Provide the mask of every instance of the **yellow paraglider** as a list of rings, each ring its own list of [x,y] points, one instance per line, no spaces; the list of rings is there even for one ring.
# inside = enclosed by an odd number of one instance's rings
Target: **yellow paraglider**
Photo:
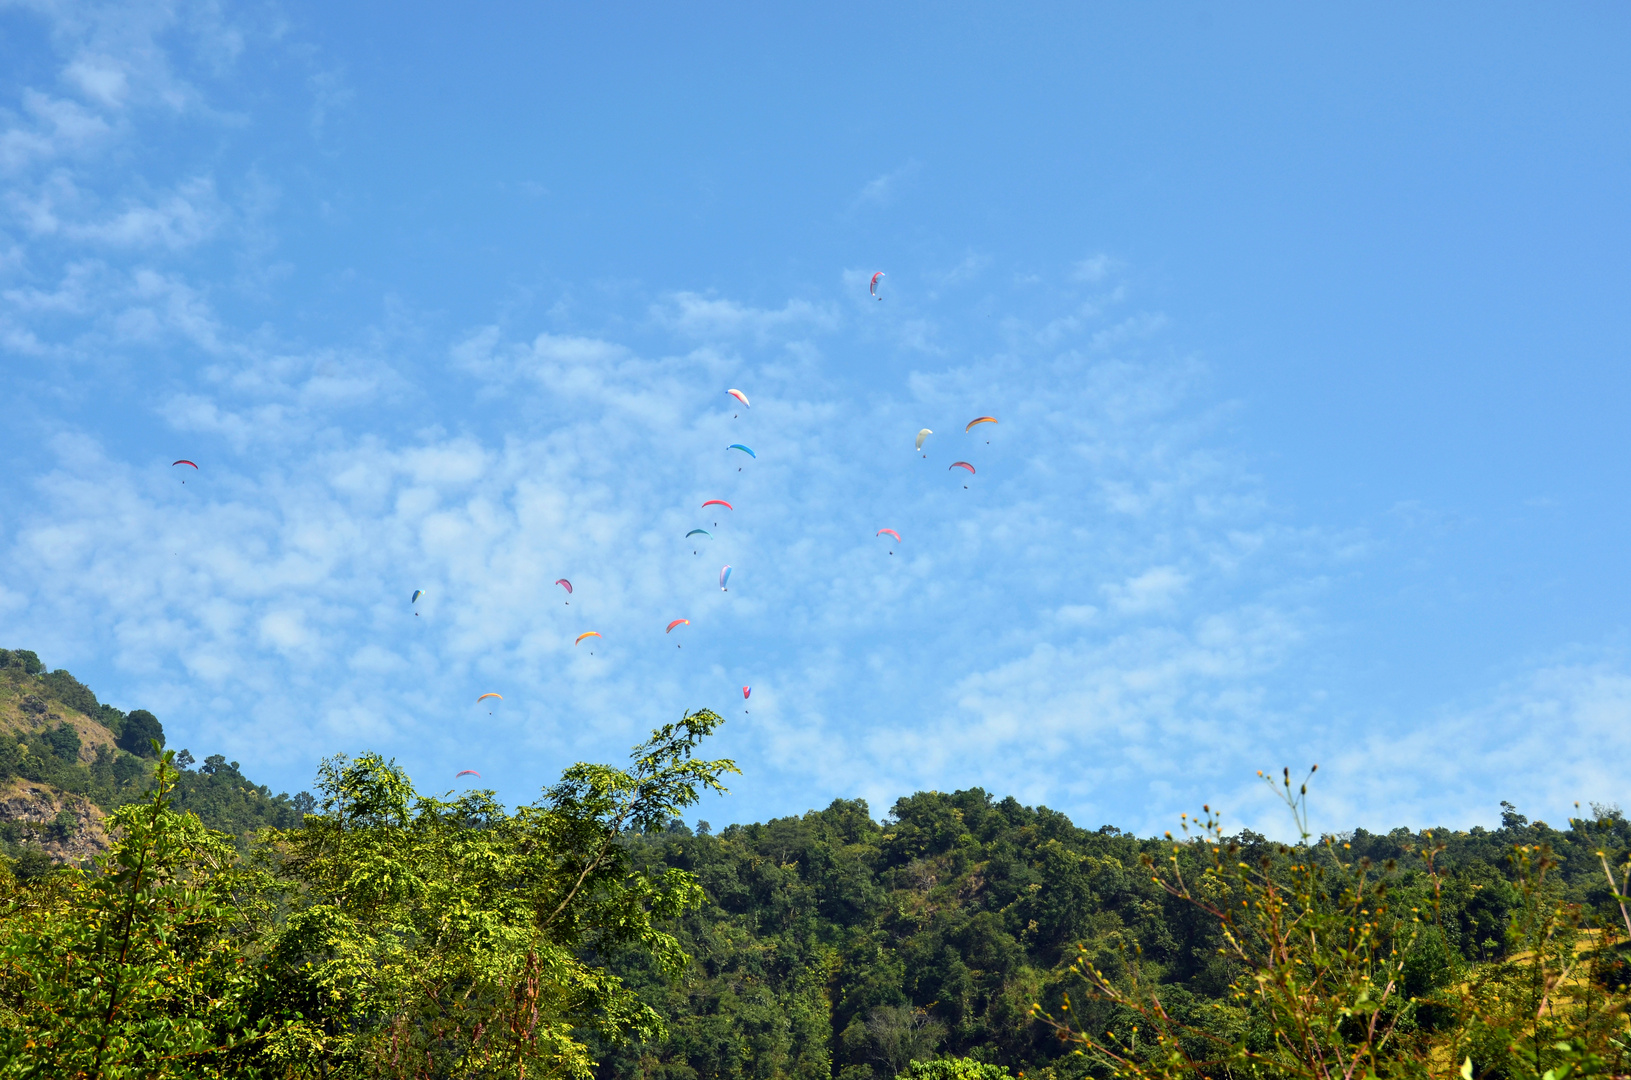
[[[489,692],[481,695],[476,699],[478,703],[488,698],[498,698],[499,700],[503,700],[501,694]]]
[[[576,645],[581,643],[585,638],[592,637],[599,637],[603,636],[599,632],[589,631],[581,634],[577,637],[574,644]]]

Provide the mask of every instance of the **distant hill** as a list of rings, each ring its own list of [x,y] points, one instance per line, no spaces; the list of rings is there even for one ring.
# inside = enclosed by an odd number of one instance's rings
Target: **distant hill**
[[[161,721],[144,708],[126,712],[106,704],[65,669],[48,670],[34,651],[0,648],[0,853],[11,860],[19,877],[29,877],[62,862],[84,862],[108,847],[101,821],[119,805],[144,798],[151,786],[154,739],[162,748],[165,738]],[[308,793],[273,795],[267,787],[253,783],[221,755],[207,756],[201,766],[185,749],[176,755],[184,773],[174,799],[177,808],[194,812],[206,825],[244,839],[263,826],[294,827],[314,802]]]

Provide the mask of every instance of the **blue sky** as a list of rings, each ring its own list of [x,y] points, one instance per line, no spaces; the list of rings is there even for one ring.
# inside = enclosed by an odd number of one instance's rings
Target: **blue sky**
[[[70,669],[115,704],[159,713],[174,746],[226,754],[276,789],[306,787],[321,756],[372,748],[398,757],[427,789],[473,767],[509,801],[525,801],[572,759],[616,760],[653,725],[705,705],[731,718],[715,747],[745,769],[729,799],[699,811],[717,826],[866,796],[880,814],[899,794],[972,785],[1146,832],[1209,800],[1238,821],[1284,831],[1254,771],[1320,762],[1315,821],[1325,827],[1492,823],[1502,798],[1556,823],[1579,801],[1619,799],[1631,740],[1627,444],[1631,73],[1622,62],[1631,16],[1616,6],[1159,7],[871,5],[803,12],[752,6],[425,5],[7,3],[0,13],[0,640]]]

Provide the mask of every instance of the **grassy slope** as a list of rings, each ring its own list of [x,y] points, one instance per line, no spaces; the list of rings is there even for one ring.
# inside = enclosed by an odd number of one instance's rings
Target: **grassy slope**
[[[137,755],[117,746],[127,714],[104,704],[65,670],[46,671],[32,652],[0,649],[0,853],[20,862],[20,873],[37,872],[55,861],[83,861],[107,846],[100,824],[103,815],[122,804],[143,798],[151,779],[151,751]],[[236,764],[214,756],[200,769],[185,773],[175,799],[181,809],[194,811],[208,826],[245,838],[264,825],[291,826],[299,824],[301,799],[276,794],[242,776]]]

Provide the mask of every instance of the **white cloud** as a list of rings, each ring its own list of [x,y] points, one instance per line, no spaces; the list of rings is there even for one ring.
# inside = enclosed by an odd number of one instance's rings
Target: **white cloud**
[[[866,183],[857,194],[853,202],[853,207],[858,208],[869,205],[876,206],[887,206],[893,202],[901,190],[921,169],[920,163],[914,160],[910,160],[897,168],[874,178]]]
[[[763,340],[774,334],[793,335],[802,330],[808,333],[831,331],[839,324],[836,313],[805,300],[791,299],[780,309],[761,309],[742,304],[733,300],[683,291],[671,294],[652,308],[652,314],[659,323],[686,336],[697,338],[715,337],[728,339],[745,336]]]
[[[1170,610],[1189,583],[1189,577],[1173,566],[1160,566],[1148,570],[1123,582],[1104,585],[1104,591],[1112,608],[1120,614],[1139,615]]]

